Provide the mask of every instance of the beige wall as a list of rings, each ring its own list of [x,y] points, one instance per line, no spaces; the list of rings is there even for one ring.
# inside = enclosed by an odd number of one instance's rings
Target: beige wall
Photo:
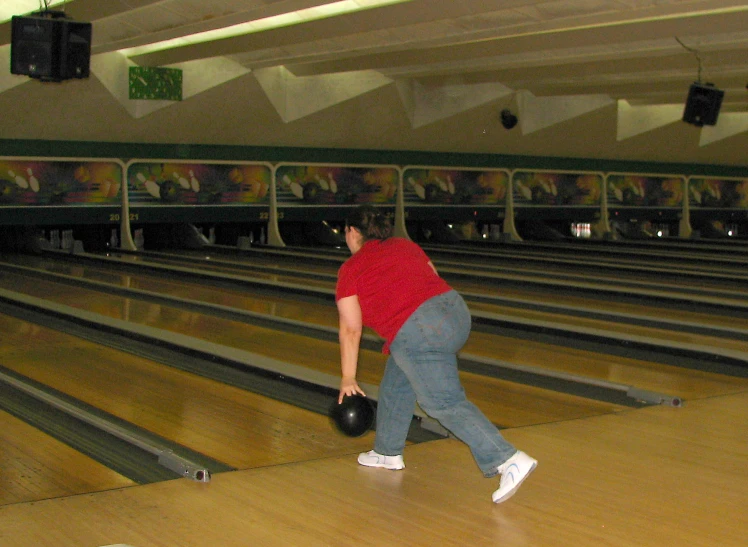
[[[748,132],[702,147],[698,146],[700,129],[679,121],[653,131],[620,142],[616,141],[616,109],[614,105],[523,137],[519,125],[509,132],[500,125],[498,112],[507,105],[500,100],[417,129],[412,129],[394,85],[389,85],[296,121],[284,124],[251,73],[179,103],[138,119],[131,117],[94,76],[87,80],[72,80],[57,84],[30,80],[0,94],[0,138],[85,141],[136,142],[403,150],[592,158],[622,160],[748,166]]]

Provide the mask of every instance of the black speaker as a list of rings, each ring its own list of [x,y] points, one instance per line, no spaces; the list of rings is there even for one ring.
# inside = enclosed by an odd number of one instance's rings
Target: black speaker
[[[28,76],[45,81],[59,81],[72,78],[87,78],[90,73],[90,47],[92,31],[91,23],[77,22],[58,17],[47,17],[43,16],[13,16],[11,26],[11,73]]]
[[[11,26],[11,73],[42,79],[58,79],[61,35],[62,28],[60,20],[38,17],[29,17],[13,16]]]
[[[90,64],[92,29],[92,23],[69,21],[65,20],[63,24],[61,51],[60,73],[62,78],[88,78],[90,74]]]
[[[701,84],[697,82],[691,85],[689,91],[683,114],[683,121],[700,127],[706,125],[716,125],[724,95],[724,91],[717,89],[711,84]]]
[[[500,116],[502,125],[505,129],[509,130],[516,126],[518,122],[518,118],[508,109],[501,110]]]

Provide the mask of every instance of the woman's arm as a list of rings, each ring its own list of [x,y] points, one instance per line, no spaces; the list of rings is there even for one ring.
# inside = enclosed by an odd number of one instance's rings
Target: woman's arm
[[[339,313],[339,336],[341,355],[341,365],[342,377],[339,398],[339,402],[342,402],[344,396],[357,394],[366,395],[358,385],[356,380],[357,364],[361,338],[363,329],[361,309],[357,295],[353,295],[338,300],[337,305]]]

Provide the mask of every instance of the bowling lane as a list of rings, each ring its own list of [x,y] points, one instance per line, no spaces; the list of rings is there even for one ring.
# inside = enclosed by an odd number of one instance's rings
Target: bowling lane
[[[458,259],[455,252],[432,259],[438,268],[447,276],[455,272],[469,273],[475,276],[495,277],[499,280],[514,278],[545,281],[554,279],[582,283],[619,286],[644,287],[658,286],[665,290],[676,292],[688,289],[700,291],[706,289],[720,293],[727,297],[743,294],[748,286],[748,275],[743,266],[736,266],[730,269],[718,267],[707,261],[703,261],[697,266],[670,266],[651,261],[628,261],[622,258],[615,261],[601,261],[583,264],[568,257],[564,259],[551,259],[536,257],[529,262],[521,258],[478,256],[462,250]],[[208,269],[229,271],[231,262],[241,263],[243,268],[280,268],[281,272],[292,270],[301,272],[334,274],[347,255],[322,250],[314,254],[302,253],[295,257],[291,251],[269,250],[240,254],[219,254],[208,249],[165,253],[150,253],[146,260],[167,264],[178,265],[186,256]]]
[[[325,416],[116,350],[0,314],[0,330],[3,334],[3,343],[0,347],[0,361],[5,367],[163,437],[239,469],[303,461],[334,455],[348,454],[370,448],[373,433],[352,440],[335,432]]]
[[[552,369],[683,397],[692,398],[732,392],[742,381],[733,378],[644,361],[498,336],[473,331],[463,352],[519,364]],[[274,297],[246,289],[213,288],[172,278],[143,274],[129,274],[87,266],[72,266],[68,263],[56,263],[52,268],[61,273],[76,275],[125,287],[137,288],[199,301],[213,303],[337,328],[337,311],[333,305],[321,305]],[[525,318],[530,316],[527,311],[473,303],[471,308]],[[37,281],[16,276],[13,285],[30,290]],[[338,374],[337,363],[338,357],[335,352],[330,358],[333,362],[319,364],[332,374]],[[158,314],[160,309],[157,305],[151,305],[151,313]],[[126,319],[129,315],[129,308],[125,306],[121,312]],[[648,337],[650,329],[642,329],[637,333]],[[286,353],[281,360],[289,361],[295,357]],[[69,288],[57,288],[57,292],[63,295]],[[376,368],[380,360],[373,358],[371,366]],[[363,381],[378,383],[377,376]],[[548,319],[548,314],[533,317]],[[78,305],[73,300],[70,305]]]
[[[3,471],[0,475],[0,506],[5,505],[102,491],[131,486],[135,483],[46,434],[5,412],[0,411],[0,467]]]
[[[334,375],[339,375],[339,350],[337,342],[327,342],[234,321],[205,316],[197,313],[67,286],[30,279],[17,278],[11,282],[14,290],[37,297],[139,324],[174,332],[251,352]],[[466,391],[494,422],[501,426],[510,427],[596,415],[621,410],[620,406],[475,375],[463,374]],[[359,381],[377,385],[381,379],[385,358],[380,352],[363,350],[361,354]],[[55,381],[53,369],[45,383]],[[91,405],[107,404],[105,399]],[[107,382],[105,373],[101,381]],[[6,287],[10,280],[6,275]]]
[[[499,336],[494,336],[473,332],[464,352],[492,359],[498,359],[518,365],[543,368],[614,383],[632,386],[654,392],[680,397],[687,400],[741,392],[748,388],[748,379],[741,378],[636,359],[579,350],[572,348]]]
[[[467,271],[475,275],[506,277],[519,276],[526,279],[545,280],[552,277],[579,283],[589,283],[640,286],[655,285],[675,291],[687,289],[721,291],[727,296],[745,291],[748,286],[748,275],[743,264],[726,264],[706,259],[690,261],[684,264],[673,264],[649,258],[619,257],[612,259],[593,257],[582,259],[571,256],[550,257],[540,256],[526,256],[520,253],[512,253],[502,256],[481,254],[473,249],[459,249],[455,248],[446,253],[434,253],[432,258],[437,267],[447,275],[453,271]],[[183,255],[202,262],[244,260],[250,264],[259,264],[258,259],[267,260],[272,264],[289,266],[311,272],[324,272],[324,263],[334,273],[348,255],[326,249],[312,251],[300,249],[296,251],[272,249],[253,250],[240,254],[207,247],[201,250],[160,253],[149,253],[148,260],[156,260],[176,264]]]
[[[516,283],[506,283],[500,278],[481,278],[479,273],[473,272],[466,265],[461,271],[465,273],[476,273],[473,280],[462,278],[449,281],[460,292],[481,294],[533,301],[540,304],[551,303],[558,305],[625,314],[635,314],[654,319],[668,319],[725,328],[736,328],[748,331],[748,318],[731,317],[700,312],[696,303],[689,309],[670,309],[661,306],[618,302],[598,293],[592,286],[585,295],[566,294],[560,281],[558,288],[542,287],[528,283],[526,288],[518,288]],[[273,281],[312,285],[316,287],[333,288],[339,262],[333,260],[325,265],[306,262],[301,257],[293,258],[270,257],[263,255],[215,256],[198,251],[184,251],[183,255],[172,254],[168,262],[173,265],[179,264],[214,272],[253,277]],[[735,291],[725,291],[725,298],[736,297],[744,304],[747,290]],[[619,279],[610,278],[608,285],[614,289],[622,289],[627,285]],[[661,293],[669,293],[671,289],[682,288],[682,283],[676,286],[663,284]],[[306,274],[327,275],[329,283],[319,279],[310,279]],[[553,272],[543,270],[541,277],[553,283]],[[506,313],[525,314],[512,307],[506,307]],[[511,275],[518,280],[522,281],[522,273]],[[274,269],[276,273],[268,273],[267,269]],[[581,277],[580,282],[590,280]],[[535,272],[532,277],[540,278]],[[696,286],[703,289],[703,283]],[[632,288],[631,292],[636,293],[636,288]]]

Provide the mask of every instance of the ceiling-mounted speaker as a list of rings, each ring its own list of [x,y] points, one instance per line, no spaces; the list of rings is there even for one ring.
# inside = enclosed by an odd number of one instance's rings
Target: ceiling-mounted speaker
[[[37,16],[13,16],[11,24],[11,73],[27,76],[45,81],[58,81],[74,78],[87,78],[90,74],[90,59],[92,28],[91,23],[71,21],[63,17],[48,15],[55,12],[44,12]]]
[[[64,21],[62,36],[60,71],[62,78],[88,78],[90,74],[91,40],[92,36],[92,23],[69,21]]]
[[[718,89],[712,84],[703,84],[696,82],[690,86],[688,95],[683,114],[683,121],[700,127],[706,125],[716,125],[719,113],[724,96],[724,91]]]
[[[13,16],[11,27],[11,73],[42,79],[54,79],[59,78],[59,67],[61,26],[59,20],[49,18]]]
[[[518,122],[518,118],[508,109],[503,109],[500,114],[501,122],[503,127],[508,130],[516,126]]]

